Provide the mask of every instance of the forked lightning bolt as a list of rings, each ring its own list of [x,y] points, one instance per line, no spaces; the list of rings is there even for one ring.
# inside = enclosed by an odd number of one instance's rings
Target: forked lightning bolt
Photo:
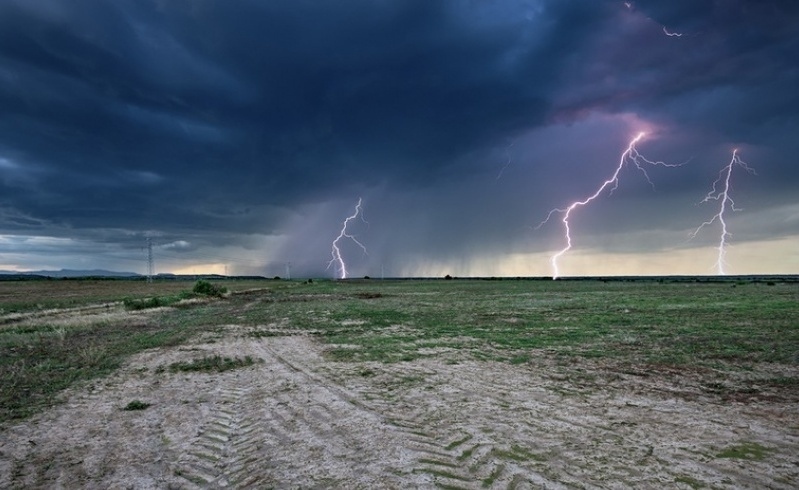
[[[366,247],[352,235],[347,232],[347,228],[350,222],[360,216],[362,221],[366,222],[362,214],[362,200],[360,197],[355,208],[355,212],[351,216],[347,217],[343,223],[343,226],[339,234],[333,242],[331,251],[332,259],[329,261],[327,269],[328,269],[335,263],[337,264],[337,268],[341,279],[347,279],[347,272],[346,265],[342,257],[340,248],[339,247],[339,242],[343,239],[347,238],[351,240],[361,248],[366,255],[367,251]]]
[[[655,166],[677,167],[683,164],[669,164],[659,161],[651,161],[638,152],[636,145],[645,135],[642,131],[630,142],[627,148],[621,155],[619,163],[611,177],[605,181],[595,192],[585,199],[573,202],[568,207],[552,209],[547,216],[535,229],[538,229],[549,221],[553,214],[558,213],[563,215],[561,221],[564,227],[565,247],[551,257],[550,261],[553,269],[553,280],[559,277],[558,259],[572,248],[572,242],[570,220],[573,210],[586,205],[600,196],[604,190],[609,189],[609,194],[616,190],[619,184],[619,175],[621,171],[628,162],[633,164],[643,174],[651,186],[655,187],[642,164],[647,164]]]
[[[710,220],[703,223],[691,234],[692,238],[696,236],[705,226],[709,226],[717,221],[721,224],[721,229],[716,266],[719,275],[726,275],[724,268],[726,253],[727,239],[731,237],[731,233],[728,231],[727,224],[725,220],[725,213],[728,207],[733,211],[739,211],[729,193],[731,185],[731,178],[733,167],[739,166],[751,174],[756,175],[756,172],[745,162],[740,158],[737,149],[733,151],[731,161],[719,172],[719,176],[714,182],[711,190],[700,203],[708,202],[712,200],[720,203],[719,210]],[[719,185],[723,188],[718,189]]]

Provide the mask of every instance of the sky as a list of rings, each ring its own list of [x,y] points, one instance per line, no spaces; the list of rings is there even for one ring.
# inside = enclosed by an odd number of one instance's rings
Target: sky
[[[147,238],[152,244],[155,272],[252,274],[303,277],[340,277],[343,273],[330,248],[360,200],[360,215],[347,222],[348,237],[337,242],[349,277],[470,276],[799,274],[799,35],[799,2],[788,0],[504,0],[79,0],[2,0],[0,14],[0,270],[103,269],[147,273]],[[562,213],[547,214],[594,194],[620,165],[618,186],[569,213],[571,247],[552,264],[552,256],[567,247]],[[735,151],[755,172],[733,165],[729,195],[736,204],[706,198]],[[621,155],[640,131],[646,133],[635,147],[647,160],[676,166],[642,165],[651,180]],[[726,255],[719,265],[720,221],[694,231],[720,211],[725,202]]]

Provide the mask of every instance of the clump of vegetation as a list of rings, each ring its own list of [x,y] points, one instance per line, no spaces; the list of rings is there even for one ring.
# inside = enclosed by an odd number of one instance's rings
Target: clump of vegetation
[[[153,297],[151,298],[124,298],[123,303],[124,307],[129,310],[139,310],[156,308],[173,304],[165,298]]]
[[[171,306],[185,299],[188,299],[194,296],[190,291],[183,291],[177,294],[166,296],[158,296],[146,298],[127,298],[123,299],[123,304],[126,309],[131,310],[141,310],[148,309]]]
[[[221,372],[249,366],[255,364],[256,360],[250,356],[230,358],[216,355],[193,360],[190,362],[183,362],[173,363],[169,365],[170,372]]]
[[[743,459],[752,460],[762,460],[771,450],[756,443],[743,442],[744,443],[727,448],[716,455],[716,457],[721,458]]]
[[[193,288],[192,292],[199,295],[212,296],[220,297],[227,293],[227,288],[220,286],[214,284],[208,281],[204,280],[198,280],[195,284]]]
[[[66,326],[50,324],[46,317],[32,324],[17,324],[13,317],[6,317],[0,330],[0,424],[28,417],[60,401],[58,394],[66,388],[105,376],[117,369],[127,357],[146,349],[175,346],[206,331],[218,321],[219,315],[209,315],[206,309],[238,307],[226,301],[189,305],[182,309],[165,312],[158,321],[125,318],[78,321],[80,313],[75,313],[75,321]],[[86,305],[111,307],[114,302],[147,307],[176,303],[182,299],[196,297],[189,289],[192,284],[181,281],[157,281],[149,285],[143,281],[90,280],[86,281],[26,281],[13,284],[12,288],[0,289],[0,308],[6,312],[27,312],[55,308],[73,308]],[[261,281],[229,281],[230,287],[236,290],[264,286]],[[141,299],[157,296],[157,300]]]
[[[152,405],[149,403],[143,402],[139,400],[133,400],[124,407],[123,410],[128,411],[133,411],[142,410],[146,409]]]
[[[205,280],[198,280],[191,291],[183,291],[177,294],[168,296],[160,296],[145,298],[124,298],[123,303],[124,307],[129,310],[137,310],[150,309],[174,305],[182,300],[188,299],[199,296],[206,296],[221,297],[227,293],[227,288],[213,284]]]
[[[153,324],[132,323],[128,322],[100,323],[63,329],[47,325],[35,325],[3,328],[0,332],[0,423],[10,420],[24,418],[56,402],[58,392],[78,382],[83,382],[107,375],[119,367],[123,359],[130,355],[149,348],[176,345],[196,331],[192,328],[165,327]]]

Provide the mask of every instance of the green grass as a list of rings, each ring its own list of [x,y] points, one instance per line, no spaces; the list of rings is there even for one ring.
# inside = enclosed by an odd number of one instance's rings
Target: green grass
[[[131,323],[127,324],[102,324],[77,327],[56,327],[48,325],[17,327],[7,327],[0,330],[0,422],[26,417],[55,402],[59,392],[75,383],[94,379],[109,374],[119,367],[125,358],[132,354],[151,347],[177,345],[186,339],[192,332],[175,329],[165,329],[154,323]]]
[[[237,324],[248,328],[267,343],[275,324],[280,335],[310,335],[327,344],[326,355],[335,362],[409,362],[426,357],[440,357],[445,363],[466,360],[507,363],[521,367],[545,355],[568,367],[585,359],[596,359],[646,370],[656,367],[746,369],[760,362],[799,365],[799,288],[796,284],[734,283],[717,282],[485,281],[455,280],[445,281],[417,280],[389,281],[283,281],[224,283],[233,293],[222,300],[192,304],[180,309],[157,310],[135,320],[109,321],[66,327],[33,321],[23,324],[7,315],[0,327],[0,422],[21,418],[53,404],[62,389],[113,372],[127,357],[148,348],[177,345],[202,333],[218,330],[221,325]],[[34,284],[0,283],[0,315],[14,311],[37,312],[50,307],[68,308],[109,300],[161,298],[182,294],[192,283],[147,284],[119,281],[38,281]],[[796,392],[799,382],[793,375],[777,374],[758,384]]]
[[[167,296],[143,298],[127,298],[123,299],[123,304],[126,309],[131,310],[141,310],[162,307],[171,306],[182,300],[192,297],[192,295],[188,293]]]
[[[168,368],[170,372],[222,372],[234,369],[250,366],[256,363],[256,360],[250,356],[229,358],[230,357],[214,356],[208,356],[188,362],[179,362],[170,364]]]
[[[445,450],[451,450],[463,444],[471,439],[473,437],[469,434],[467,434],[467,435],[460,439],[454,441],[449,444],[445,447]]]
[[[483,488],[487,488],[491,487],[504,470],[506,465],[498,464],[494,469],[490,475],[481,482]]]
[[[0,314],[36,312],[41,310],[71,308],[103,303],[121,302],[127,299],[142,299],[154,297],[168,297],[180,294],[196,285],[195,281],[187,279],[156,279],[150,284],[142,278],[137,280],[125,279],[66,279],[15,281],[0,281]],[[271,287],[282,288],[290,287],[295,283],[284,281],[247,280],[218,281],[231,291],[241,291],[246,289]],[[217,284],[218,289],[224,287]]]
[[[523,364],[532,358],[534,350],[569,356],[611,359],[630,362],[666,365],[683,365],[766,362],[799,364],[799,329],[794,320],[799,316],[799,293],[795,285],[746,284],[732,289],[728,283],[685,283],[570,281],[449,281],[318,282],[272,293],[263,299],[262,306],[242,312],[236,298],[224,305],[211,305],[176,316],[167,321],[212,322],[215,315],[230,315],[238,323],[255,326],[285,318],[289,320],[282,330],[309,331],[333,347],[328,351],[332,360],[400,362],[423,357],[425,349],[442,347],[474,353],[475,358],[504,359],[513,364]]]
[[[692,489],[696,490],[706,487],[703,483],[691,477],[687,476],[679,476],[674,479],[675,483],[682,483],[691,487]]]
[[[544,456],[534,453],[518,445],[514,445],[508,450],[504,450],[495,448],[491,451],[497,456],[504,459],[508,459],[519,462],[536,461],[542,462],[547,460]]]
[[[772,451],[767,448],[756,443],[743,442],[743,443],[726,448],[716,455],[717,458],[743,459],[750,460],[754,460],[761,461]]]

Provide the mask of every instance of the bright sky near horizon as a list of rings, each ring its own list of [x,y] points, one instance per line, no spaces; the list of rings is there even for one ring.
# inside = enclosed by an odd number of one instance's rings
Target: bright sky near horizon
[[[738,211],[726,206],[728,236],[724,271],[731,274],[799,274],[799,64],[799,2],[728,0],[511,0],[500,2],[406,0],[321,2],[288,0],[120,0],[116,1],[4,0],[0,12],[0,270],[89,269],[147,272],[146,236],[152,237],[156,272],[286,275],[332,277],[331,244],[361,198],[364,220],[354,220],[349,231],[369,251],[365,254],[353,240],[340,242],[350,276],[552,276],[551,256],[566,246],[560,214],[537,228],[550,212],[592,195],[616,171],[621,153],[641,130],[647,133],[635,147],[645,158],[683,166],[646,166],[652,184],[631,164],[621,169],[618,188],[571,212],[572,247],[557,260],[561,275],[716,274],[721,227],[717,221],[691,234],[720,210],[721,200],[704,200],[735,150],[757,175],[733,168],[729,193]]]

